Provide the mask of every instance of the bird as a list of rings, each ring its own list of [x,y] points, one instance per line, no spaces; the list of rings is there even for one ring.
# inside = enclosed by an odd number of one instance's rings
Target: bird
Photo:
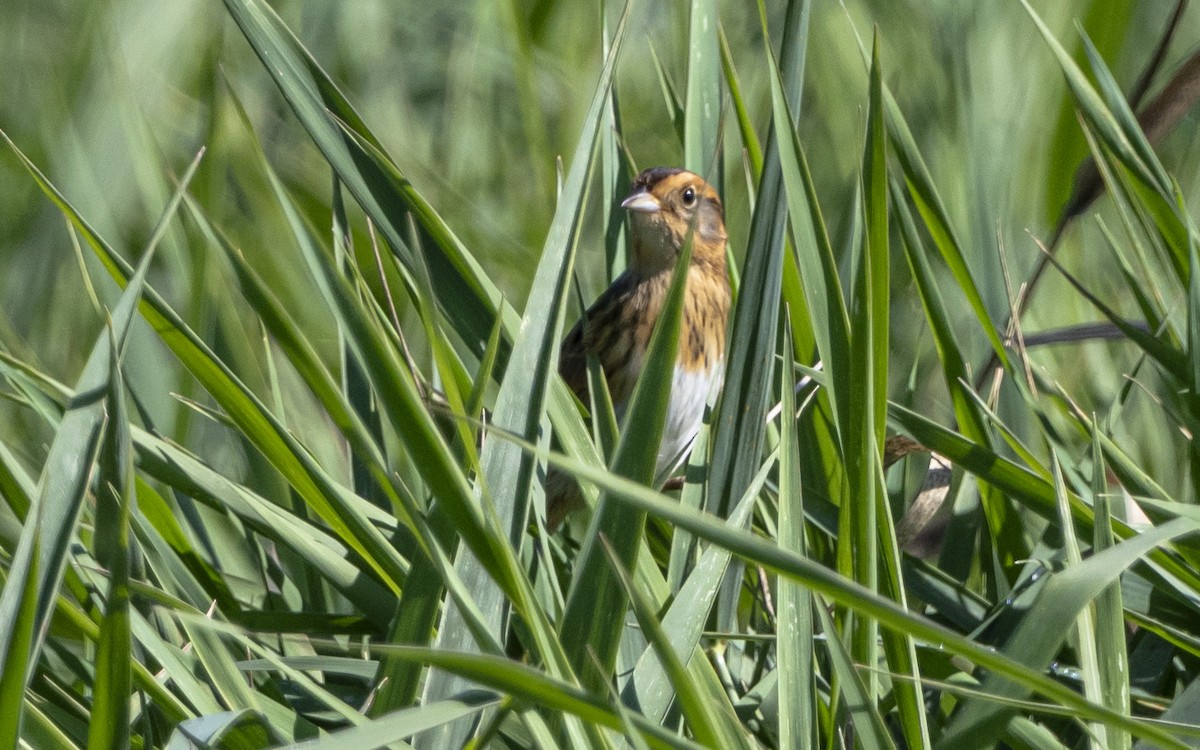
[[[621,207],[630,213],[628,266],[585,312],[562,341],[558,366],[560,375],[581,402],[588,405],[587,357],[594,354],[602,368],[618,422],[622,424],[679,256],[690,234],[692,246],[677,356],[663,438],[657,457],[655,486],[660,486],[686,457],[701,424],[710,388],[719,387],[724,375],[726,330],[732,298],[726,264],[726,232],[723,207],[717,191],[697,174],[680,168],[654,167],[639,173]],[[546,477],[546,528],[553,533],[571,512],[584,508],[581,490],[573,478],[552,469]]]

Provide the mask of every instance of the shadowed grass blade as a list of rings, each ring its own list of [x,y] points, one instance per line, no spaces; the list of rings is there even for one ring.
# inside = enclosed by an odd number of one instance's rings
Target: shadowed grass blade
[[[1003,650],[1006,658],[1037,670],[1045,669],[1061,646],[1066,633],[1080,611],[1098,596],[1125,570],[1156,547],[1172,539],[1200,531],[1200,523],[1188,518],[1179,518],[1092,556],[1087,560],[1051,577],[1040,592],[1033,606],[1025,615]],[[955,716],[936,746],[940,748],[983,748],[991,745],[990,739],[1016,710],[1009,705],[975,700],[967,702]],[[988,692],[1003,696],[1022,698],[1028,694],[1029,688],[994,674],[983,683]],[[1118,724],[1108,717],[1097,720],[1110,726]],[[1176,740],[1171,746],[1181,746]]]
[[[893,601],[869,592],[820,564],[798,556],[747,531],[728,528],[728,524],[712,515],[686,508],[635,482],[582,464],[559,454],[550,454],[552,464],[566,468],[579,477],[600,484],[614,501],[651,513],[727,549],[738,556],[791,579],[849,609],[878,621],[882,627],[893,629],[971,660],[975,665],[994,673],[1002,685],[1017,685],[1072,710],[1079,717],[1121,727],[1138,736],[1152,738],[1170,748],[1185,747],[1161,726],[1117,713],[1108,708],[1087,701],[1069,687],[1035,669],[901,607]],[[1062,583],[1060,593],[1071,593],[1062,616],[1073,618],[1078,609],[1070,610],[1092,586],[1103,588],[1112,576],[1098,574],[1110,565],[1125,566],[1148,554],[1164,541],[1200,529],[1198,521],[1184,518],[1184,522],[1136,537],[1115,549],[1090,559]],[[1039,652],[1048,638],[1060,638],[1065,629],[1039,634],[1035,648]],[[1089,575],[1097,579],[1080,582]]]

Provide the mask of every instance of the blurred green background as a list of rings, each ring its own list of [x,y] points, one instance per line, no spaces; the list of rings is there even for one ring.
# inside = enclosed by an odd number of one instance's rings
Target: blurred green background
[[[288,236],[250,156],[248,135],[234,112],[230,90],[241,100],[276,169],[327,237],[330,173],[219,2],[156,3],[143,0],[85,3],[7,0],[0,37],[0,126],[123,253],[134,258],[148,239],[177,176],[201,147],[208,149],[191,192],[279,291],[316,341],[336,350],[331,320],[309,304],[311,284],[277,247]],[[351,3],[281,2],[274,6],[340,85],[404,171],[520,308],[554,207],[557,155],[570,154],[601,57],[600,6],[548,1],[403,3],[357,0]],[[1007,303],[999,258],[1007,256],[1014,285],[1023,279],[1037,252],[1031,237],[1045,238],[1060,211],[1086,148],[1051,55],[1018,2],[881,1],[814,4],[800,129],[837,248],[848,248],[866,95],[866,72],[856,35],[869,39],[873,23],[881,29],[885,77],[909,121],[960,232],[993,314],[1003,320]],[[89,252],[76,253],[60,213],[46,201],[7,149],[0,149],[0,342],[64,380],[72,381],[102,322],[80,270],[86,267],[101,302],[111,302],[116,289]],[[682,151],[664,81],[683,95],[687,17],[683,3],[640,3],[615,80],[627,148],[638,167],[681,163]],[[260,335],[209,265],[204,243],[174,224],[150,280],[210,342],[253,372]],[[1035,5],[1061,39],[1078,48],[1077,22],[1086,29],[1127,91],[1144,67],[1175,3],[1039,2]],[[897,389],[914,375],[919,406],[942,418],[949,411],[936,377],[927,377],[932,354],[917,302],[906,273],[896,273],[892,319]],[[1036,350],[1036,359],[1069,382],[1085,408],[1104,408],[1136,354],[1129,346],[1094,343]],[[765,137],[769,114],[765,58],[756,6],[747,2],[721,2],[720,16],[759,137]],[[191,385],[144,329],[136,339],[130,378],[159,420],[188,420],[169,393],[191,394]],[[748,228],[747,184],[735,117],[726,103],[723,180],[734,252],[740,256]],[[1026,319],[1027,331],[1097,319],[1096,313],[1051,272]],[[1107,264],[1086,262],[1097,231],[1087,220],[1068,230],[1060,256],[1101,296],[1119,288],[1106,278]],[[1188,195],[1196,195],[1196,118],[1190,114],[1161,144],[1162,158]],[[598,210],[593,211],[578,270],[588,300],[606,284]],[[1186,12],[1163,69],[1168,72],[1200,39],[1200,12]],[[1173,437],[1148,435],[1139,438],[1148,467],[1177,455]],[[45,430],[19,410],[4,411],[0,430]],[[987,345],[974,333],[965,340],[980,363]],[[370,252],[363,222],[356,221],[356,246]],[[783,7],[767,7],[771,29]]]

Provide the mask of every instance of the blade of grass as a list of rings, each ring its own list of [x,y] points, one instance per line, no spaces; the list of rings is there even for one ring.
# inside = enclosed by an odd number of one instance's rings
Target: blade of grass
[[[522,322],[493,411],[492,425],[534,442],[544,421],[550,381],[554,379],[565,308],[574,261],[601,120],[606,107],[632,3],[627,1],[614,33],[612,44],[597,82],[593,96],[542,252]],[[533,458],[511,443],[495,440],[486,442],[481,459],[484,487],[499,516],[500,524],[513,548],[519,550],[525,537],[534,464]],[[461,552],[455,565],[499,641],[505,640],[502,625],[507,607],[503,591],[492,583],[487,562]],[[439,632],[439,647],[455,650],[470,650],[474,645],[455,607],[446,606]],[[467,688],[460,677],[433,673],[426,689],[426,700],[444,699]],[[465,724],[443,727],[441,737],[447,746],[460,746],[467,738]]]
[[[719,175],[716,169],[720,163],[718,151],[721,115],[719,61],[717,38],[717,4],[715,0],[692,0],[689,15],[688,61],[684,118],[684,167],[717,186]]]
[[[36,496],[10,564],[0,599],[0,697],[10,709],[0,716],[0,746],[16,746],[19,736],[24,692],[43,645],[50,618],[66,568],[79,516],[99,451],[106,418],[105,395],[110,392],[110,375],[130,329],[156,243],[146,250],[138,268],[112,312],[111,321],[95,343],[77,385],[78,395],[66,412],[48,454]],[[120,637],[110,629],[110,639]]]
[[[1119,582],[1114,582],[1094,600],[1095,610],[1100,691],[1100,702],[1119,713],[1129,715],[1131,711],[1128,654],[1126,639],[1123,598]],[[1099,552],[1113,547],[1116,543],[1111,524],[1110,498],[1107,487],[1103,449],[1097,433],[1093,432],[1091,459],[1093,468],[1091,488],[1096,520],[1092,542],[1093,549]],[[1128,733],[1117,727],[1105,726],[1105,747],[1111,750],[1128,750],[1131,744]]]
[[[380,747],[389,746],[429,729],[467,719],[487,709],[500,705],[500,697],[488,691],[474,690],[446,700],[413,708],[394,711],[368,724],[328,733],[319,739],[303,743],[304,750],[333,750],[350,747]]]
[[[850,309],[850,369],[844,373],[849,391],[848,420],[842,432],[849,494],[840,511],[839,546],[852,550],[854,579],[871,591],[878,591],[878,504],[885,495],[879,483],[878,458],[882,453],[886,425],[888,325],[888,270],[887,177],[882,105],[882,82],[879,58],[879,41],[876,35],[873,48],[867,130],[862,169],[865,221],[863,253],[854,275]],[[875,665],[880,661],[878,625],[870,620],[855,619],[850,629],[850,655],[858,664]],[[867,699],[873,704],[879,693],[878,673],[871,669],[862,677]]]
[[[779,741],[781,747],[812,750],[817,736],[813,671],[814,657],[813,650],[814,630],[812,597],[804,588],[791,581],[780,579],[777,593],[776,650],[778,656],[779,694]],[[794,395],[790,377],[781,379],[781,437],[778,487],[779,509],[778,543],[784,549],[798,556],[806,557],[803,487],[800,474],[800,448],[796,426]],[[785,373],[792,358],[791,329],[784,325],[780,350]]]
[[[642,632],[646,637],[672,683],[681,710],[694,738],[700,743],[710,747],[731,748],[750,748],[744,731],[728,701],[718,705],[708,701],[701,688],[692,678],[670,640],[652,605],[638,588],[608,539],[601,536],[601,541],[610,563],[629,601]]]
[[[259,0],[225,0],[226,7],[296,115],[335,172],[385,237],[405,269],[412,270],[412,251],[403,240],[406,212],[412,212],[424,233],[422,247],[430,251],[425,260],[438,289],[438,301],[470,347],[480,352],[498,314],[504,316],[509,333],[517,331],[516,314],[508,307],[501,307],[501,295],[480,265],[385,153],[382,145],[321,67],[269,6]]]
[[[602,494],[577,562],[559,632],[564,635],[564,647],[569,660],[584,686],[601,692],[611,679],[625,618],[616,615],[625,611],[628,601],[598,542],[603,535],[609,539],[623,565],[633,567],[641,545],[645,520],[644,514],[612,502]],[[641,371],[625,417],[625,425],[613,461],[613,471],[647,485],[653,482],[677,360],[684,297],[691,264],[692,244],[689,238],[679,255],[669,289],[653,331]]]
[[[786,212],[781,167],[775,142],[791,133],[797,113],[788,112],[786,127],[773,126],[768,137],[767,158],[751,222],[746,261],[733,316],[723,393],[716,418],[717,428],[705,508],[722,517],[728,516],[733,499],[742,496],[761,463],[764,433],[762,426],[770,398],[781,285]],[[789,101],[799,102],[806,45],[810,4],[803,0],[791,0],[785,12],[779,71]],[[732,630],[741,578],[741,566],[732,565],[726,575],[716,617],[719,628]]]
[[[562,454],[550,453],[549,461],[585,480],[599,483],[613,500],[643,510],[729,550],[740,557],[799,582],[809,589],[861,614],[878,620],[881,626],[898,631],[961,656],[1004,679],[1072,710],[1081,718],[1105,722],[1179,750],[1186,747],[1167,730],[1152,723],[1116,713],[1109,708],[1091,703],[1068,687],[1046,675],[973,640],[911,612],[892,601],[869,592],[826,567],[795,555],[749,532],[728,528],[726,523],[712,515],[686,508],[635,482],[583,464]],[[1103,585],[1107,575],[1097,575],[1111,564],[1130,562],[1150,553],[1166,540],[1200,530],[1200,522],[1192,520],[1127,541],[1115,555],[1113,549],[1090,559],[1064,586],[1078,595],[1079,578],[1098,577]],[[1054,615],[1074,617],[1077,611],[1067,609]],[[1074,596],[1067,602],[1073,605],[1079,600]],[[536,450],[526,443],[525,450]],[[1087,586],[1096,584],[1088,578]]]
[[[849,649],[845,645],[837,631],[832,617],[827,610],[827,606],[818,596],[816,609],[834,673],[837,677],[836,683],[846,699],[846,709],[853,723],[856,742],[869,750],[894,750],[895,746],[879,712],[876,698],[868,692],[868,688],[857,671]]]
[[[690,657],[687,662],[689,670],[705,668],[712,675],[708,662],[698,655],[708,616],[731,558],[728,550],[710,545],[703,553],[696,565],[683,582],[661,619],[663,628],[669,635],[671,646],[681,658]],[[647,647],[634,668],[632,677],[625,686],[622,694],[627,704],[638,706],[643,716],[655,721],[662,721],[675,697],[672,683],[651,650]],[[726,522],[731,528],[744,528],[752,514],[759,494],[776,462],[770,458],[761,468],[744,495],[735,506]]]
[[[132,648],[130,626],[130,520],[135,502],[131,440],[118,345],[112,330],[108,329],[110,335],[109,348],[115,355],[111,357],[106,402],[108,417],[100,458],[99,491],[97,495],[94,539],[96,560],[108,569],[109,585],[97,648],[95,682],[92,710],[106,720],[92,722],[89,728],[88,749],[125,748],[130,746],[130,708]]]

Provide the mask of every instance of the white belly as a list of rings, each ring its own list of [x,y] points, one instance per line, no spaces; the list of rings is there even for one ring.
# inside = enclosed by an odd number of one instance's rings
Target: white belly
[[[702,423],[708,395],[716,379],[718,388],[723,377],[724,362],[720,359],[711,372],[700,370],[690,371],[678,364],[675,366],[663,435],[657,457],[654,486],[659,487],[685,460],[689,449]],[[642,357],[632,357],[627,365],[630,382],[634,382],[640,372]],[[615,415],[623,430],[628,402],[614,404]]]
[[[719,381],[723,374],[723,361],[711,372],[700,370],[690,371],[677,364],[672,382],[671,396],[661,445],[658,455],[656,471],[656,484],[661,485],[673,471],[681,465],[702,423],[708,396],[715,380]]]

